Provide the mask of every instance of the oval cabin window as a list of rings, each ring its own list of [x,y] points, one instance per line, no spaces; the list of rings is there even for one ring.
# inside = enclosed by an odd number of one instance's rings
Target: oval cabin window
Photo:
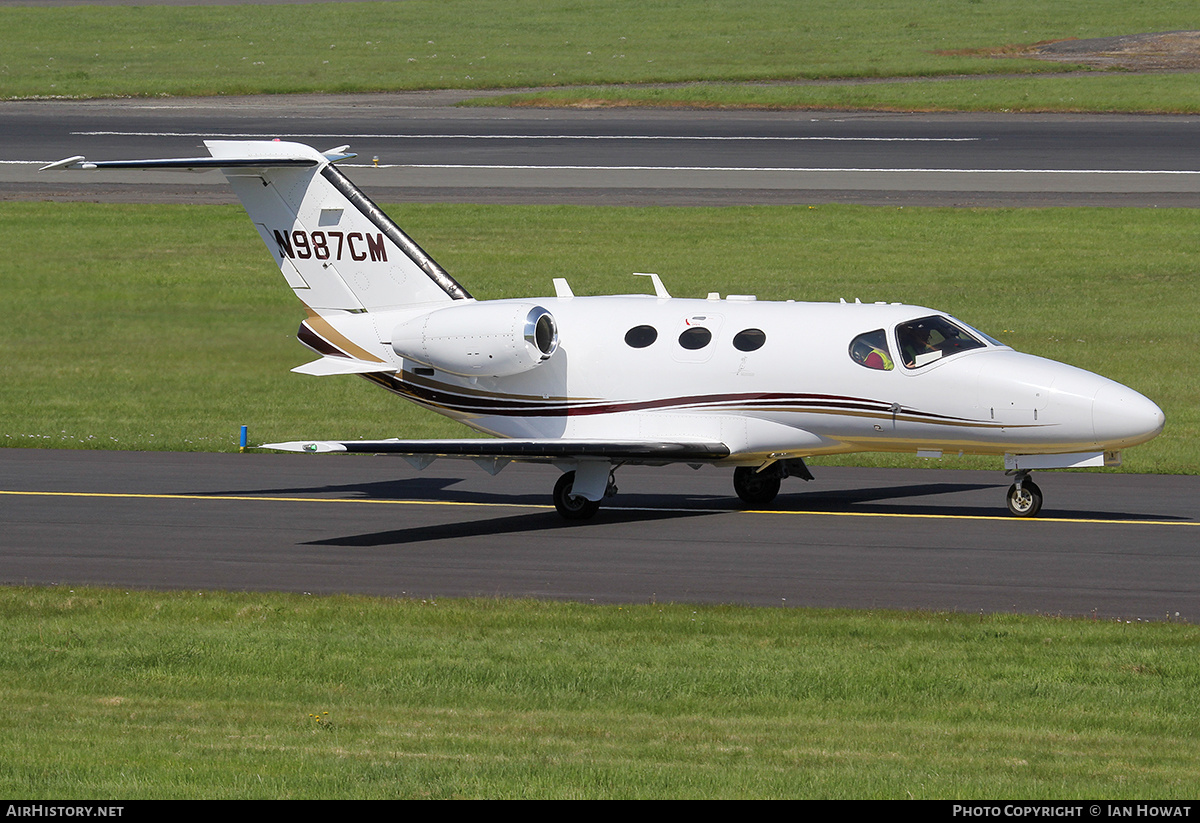
[[[684,349],[693,350],[697,350],[705,347],[711,342],[712,334],[710,330],[701,326],[694,326],[686,329],[679,335],[679,343]]]
[[[766,338],[765,334],[761,329],[744,329],[733,337],[733,346],[740,351],[747,352],[754,351],[760,348],[764,345]]]
[[[627,345],[634,348],[644,348],[649,346],[655,342],[657,338],[657,331],[654,327],[647,325],[640,325],[630,329],[626,334],[624,339]]]

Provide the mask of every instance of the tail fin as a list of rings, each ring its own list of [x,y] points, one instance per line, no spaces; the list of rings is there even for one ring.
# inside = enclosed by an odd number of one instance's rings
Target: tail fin
[[[355,155],[344,153],[345,147],[322,153],[301,143],[277,141],[213,141],[204,141],[213,157],[131,161],[88,162],[82,156],[68,159],[45,168],[205,169],[218,168],[225,174],[296,296],[315,314],[331,311],[358,312],[437,304],[471,297],[462,287],[332,164]]]
[[[322,154],[303,144],[279,142],[205,141],[215,161],[240,160],[268,153],[274,158],[312,158],[314,166],[221,167],[296,295],[311,309],[378,310],[470,298],[469,294],[332,164],[348,155]]]

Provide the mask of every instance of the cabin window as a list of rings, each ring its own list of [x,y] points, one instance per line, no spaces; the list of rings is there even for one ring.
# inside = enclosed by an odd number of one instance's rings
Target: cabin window
[[[734,336],[733,341],[734,347],[740,351],[747,352],[754,351],[760,348],[764,345],[766,338],[765,333],[759,329],[752,328],[741,331]]]
[[[849,351],[852,360],[861,365],[868,368],[887,371],[894,369],[894,362],[888,347],[884,329],[879,329],[858,335],[850,344]]]
[[[902,361],[907,368],[919,368],[942,358],[960,352],[985,347],[985,343],[944,316],[935,315],[900,324],[896,329],[896,337],[901,353]]]
[[[645,325],[640,325],[629,329],[624,338],[627,345],[634,348],[644,348],[653,344],[657,338],[657,331],[653,326]]]
[[[684,330],[680,335],[678,339],[679,344],[685,349],[692,350],[702,349],[710,343],[712,338],[712,334],[710,330],[702,326],[691,326]]]

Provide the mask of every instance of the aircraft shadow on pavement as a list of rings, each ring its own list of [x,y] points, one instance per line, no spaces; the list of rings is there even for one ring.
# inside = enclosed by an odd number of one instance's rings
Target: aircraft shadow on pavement
[[[496,492],[452,488],[462,482],[462,478],[433,476],[370,482],[361,482],[262,489],[244,489],[197,493],[202,495],[225,496],[245,495],[290,497],[309,496],[332,499],[371,500],[427,500],[431,502],[476,503],[499,503],[508,502],[517,505],[547,504],[551,498],[548,492],[518,494],[506,493],[504,487],[498,486]]]
[[[529,532],[542,532],[555,529],[585,529],[591,526],[602,526],[606,524],[657,521],[704,516],[717,513],[710,509],[657,511],[609,509],[602,508],[594,518],[586,521],[566,521],[553,511],[549,511],[426,525],[305,542],[305,546],[374,547],[417,543]]]
[[[620,522],[659,521],[715,514],[745,507],[734,496],[634,492],[619,494],[615,501],[605,504],[593,520],[568,522],[551,510],[493,517],[476,518],[315,541],[309,545],[370,546],[397,545],[467,537],[598,526]],[[805,512],[822,513],[980,517],[1006,516],[1002,487],[992,483],[941,483],[784,492],[766,510],[801,514]],[[429,501],[433,503],[549,505],[549,494],[542,492],[513,493],[500,486],[493,491],[454,487],[463,482],[461,478],[433,476],[358,483],[216,492],[212,495],[310,496],[333,499]],[[1065,518],[1117,520],[1159,520],[1166,522],[1187,518],[1109,511],[1069,509],[1047,506],[1042,519]],[[954,502],[944,496],[987,492],[986,503],[976,498]]]
[[[921,498],[940,497],[946,495],[960,495],[971,492],[997,492],[996,483],[953,483],[943,482],[920,484],[827,490],[802,491],[789,495],[781,494],[772,507],[796,512],[906,514],[978,516],[995,515],[1004,507],[1003,496],[997,496],[996,502],[982,503],[941,499],[937,502],[917,502]]]
[[[249,495],[289,497],[310,495],[323,498],[374,500],[425,500],[437,502],[531,505],[547,505],[551,499],[548,491],[513,493],[501,484],[493,491],[453,487],[464,481],[455,477],[421,477],[380,481],[261,489],[242,489],[196,493],[217,496]],[[851,505],[981,490],[996,490],[995,484],[933,483],[917,485],[807,491],[798,486],[783,492],[768,508],[816,508],[823,510],[837,510]],[[743,508],[742,504],[733,495],[701,495],[668,492],[621,492],[611,503],[606,503],[601,511],[644,508],[685,509],[691,507],[701,510]]]

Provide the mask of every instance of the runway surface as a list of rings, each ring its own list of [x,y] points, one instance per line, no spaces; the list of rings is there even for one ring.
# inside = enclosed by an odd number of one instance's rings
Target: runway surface
[[[221,174],[36,172],[40,165],[75,155],[104,159],[206,155],[203,139],[281,138],[307,141],[323,149],[348,144],[359,156],[348,172],[371,195],[381,201],[715,205],[729,204],[850,202],[901,205],[1057,206],[1066,205],[1200,206],[1200,117],[681,111],[481,109],[451,107],[464,93],[431,92],[334,97],[309,95],[237,99],[0,102],[0,198],[45,197],[234,202]]]
[[[0,558],[4,582],[370,593],[397,596],[528,596],[612,603],[667,601],[772,605],[1032,612],[1155,620],[1200,618],[1200,479],[1103,473],[1039,473],[1047,507],[1036,522],[1006,516],[1003,473],[820,468],[813,484],[791,480],[773,513],[738,511],[727,471],[676,468],[620,470],[621,493],[593,522],[566,526],[551,509],[552,468],[513,466],[494,479],[469,464],[441,460],[422,474],[395,458],[47,451],[0,450]],[[48,198],[156,202],[234,202],[221,175],[37,174],[37,166],[79,153],[94,159],[202,155],[205,138],[283,137],[330,147],[347,143],[361,155],[349,174],[377,200],[686,205],[847,202],[900,205],[1109,206],[1200,206],[1200,118],[458,109],[453,93],[252,99],[0,103],[0,200]]]
[[[513,465],[494,478],[469,463],[442,460],[420,474],[396,457],[150,453],[0,449],[3,583],[362,593],[409,597],[488,596],[553,598],[602,603],[677,602],[1035,613],[1129,619],[1195,621],[1200,614],[1200,478],[1097,473],[1044,473],[1038,478],[1047,498],[1043,516],[1032,521],[1008,517],[1002,501],[1008,482],[1001,472],[815,468],[815,481],[789,480],[773,512],[741,512],[732,494],[730,472],[713,468],[620,469],[620,492],[591,522],[569,525],[552,509],[549,492],[558,472],[550,467]]]

